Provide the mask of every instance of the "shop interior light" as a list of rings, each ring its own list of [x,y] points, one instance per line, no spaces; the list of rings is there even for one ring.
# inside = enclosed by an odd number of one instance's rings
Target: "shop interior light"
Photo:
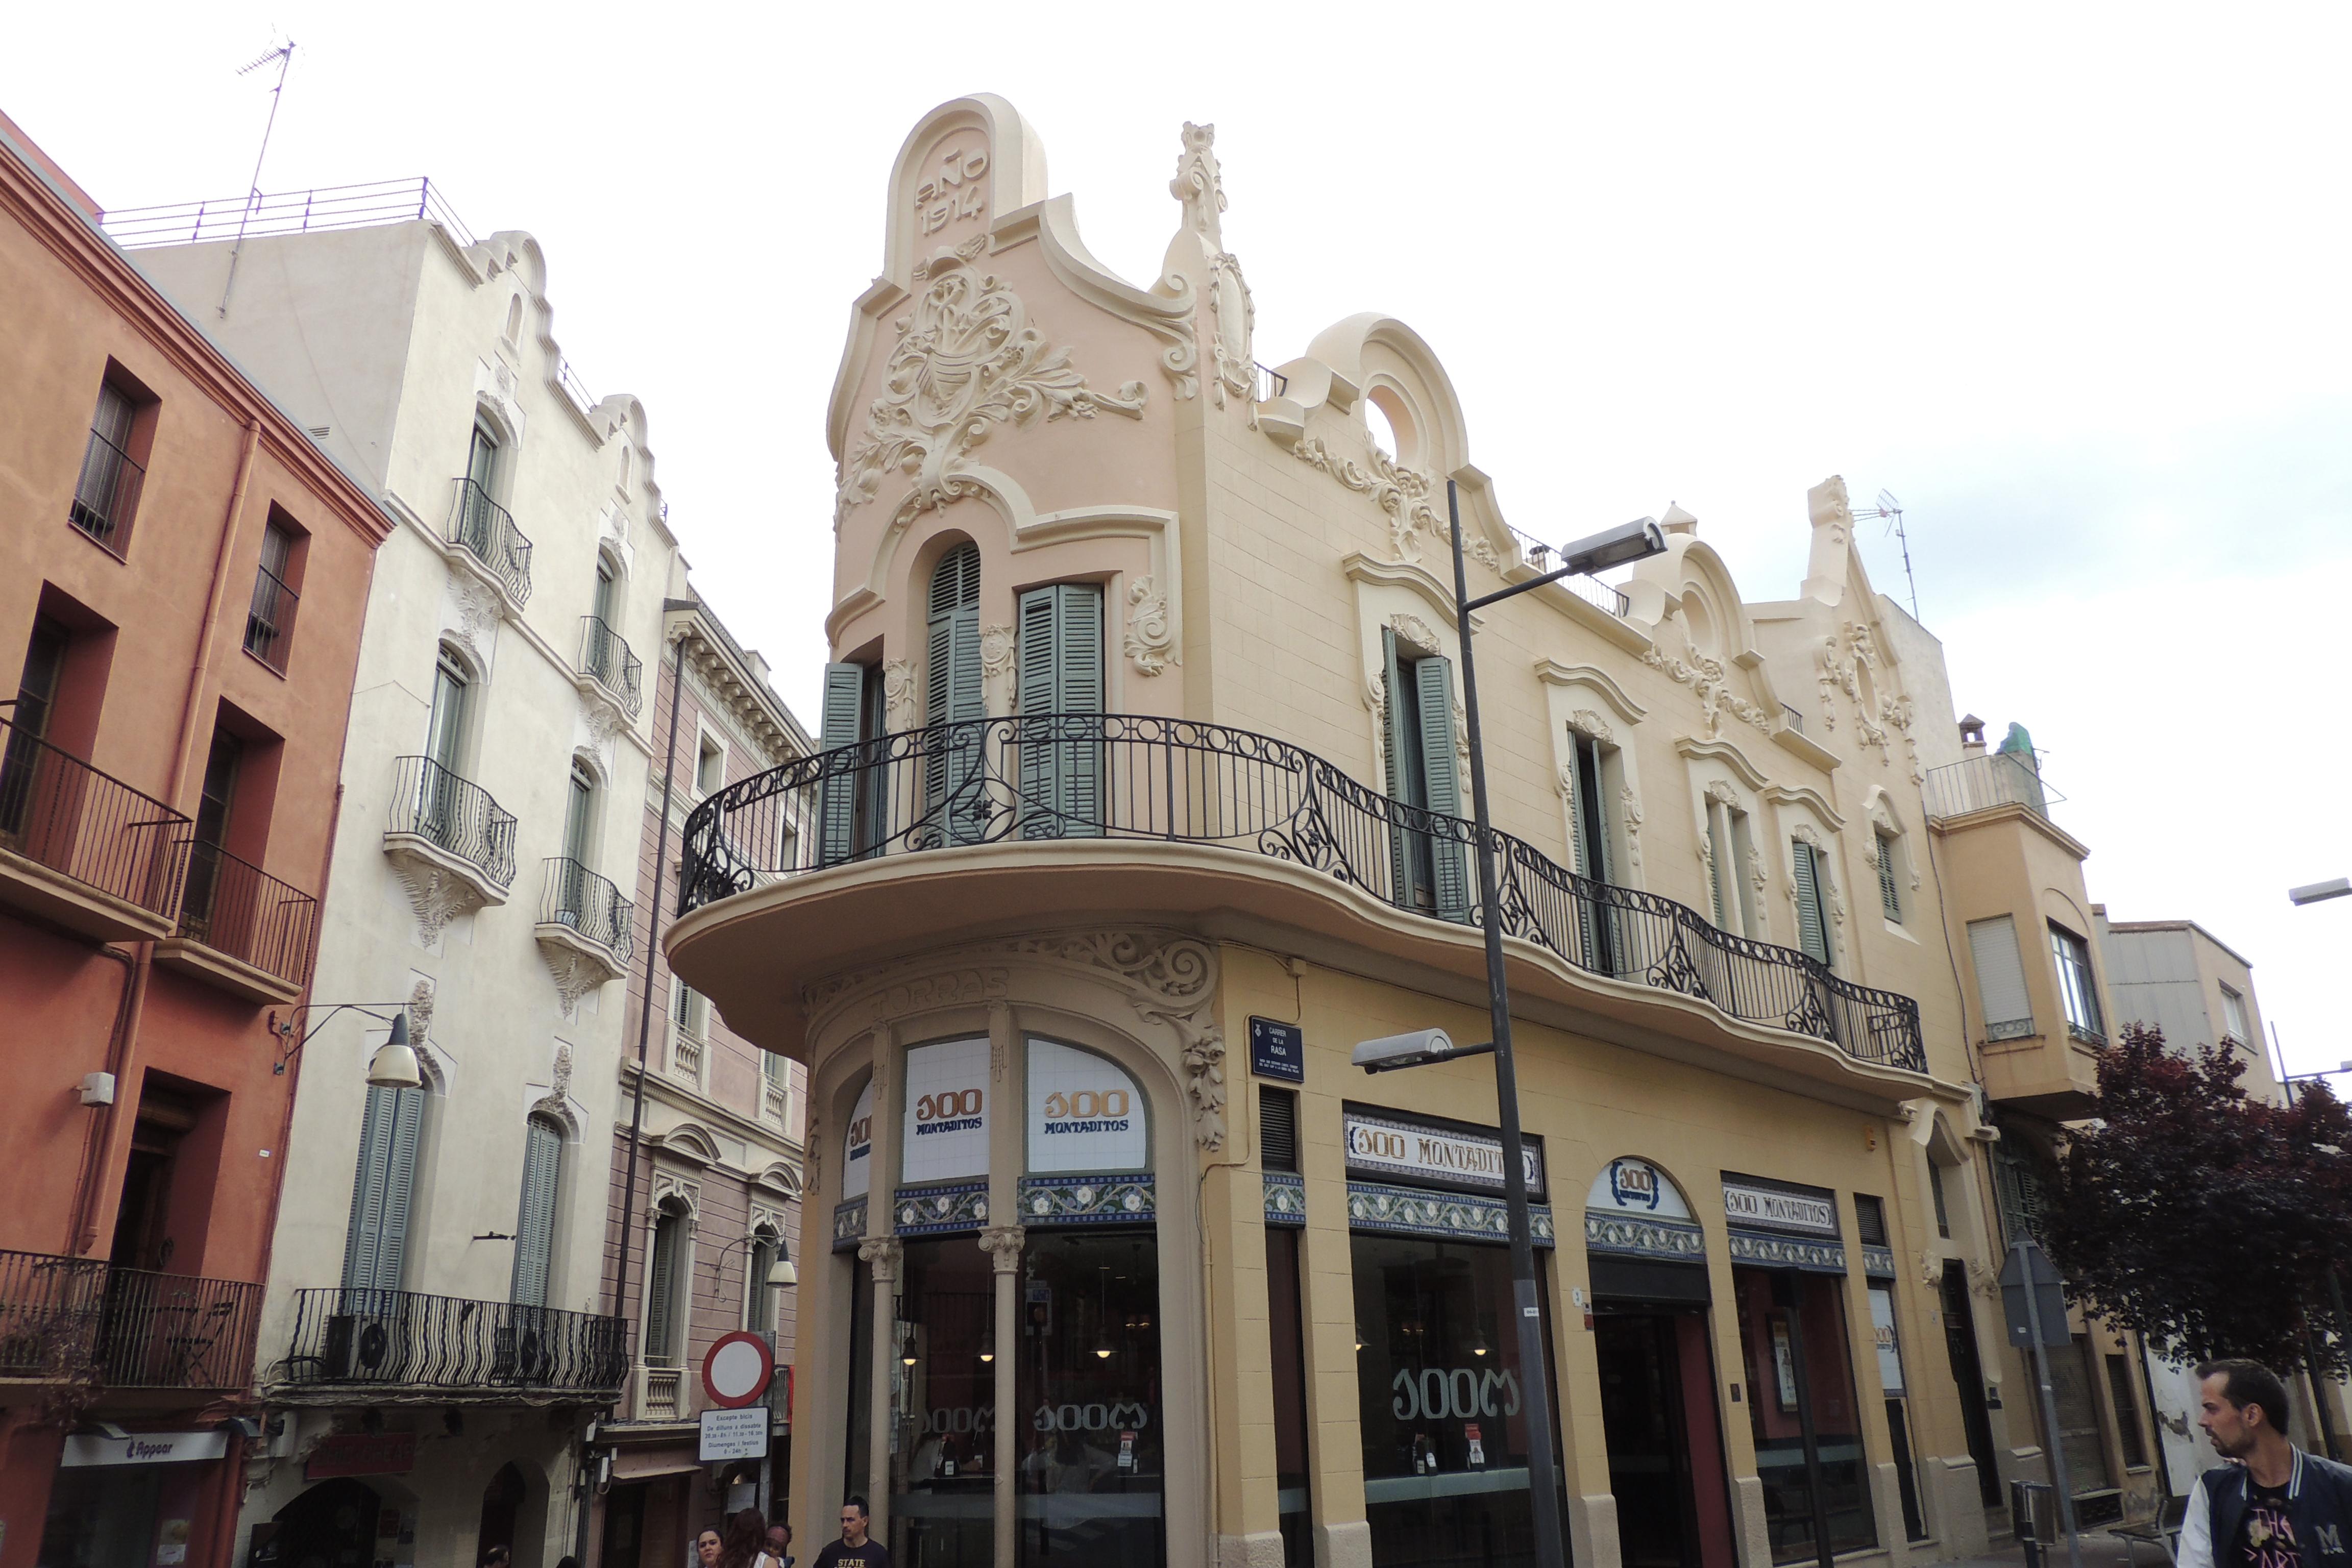
[[[1354,1349],[1360,1353],[1366,1347],[1366,1340],[1364,1331],[1360,1325],[1356,1328],[1354,1339]]]
[[[1094,1353],[1097,1358],[1107,1360],[1113,1354],[1113,1349],[1106,1331],[1097,1337]]]
[[[1470,1347],[1473,1355],[1483,1358],[1489,1353],[1490,1346],[1482,1331],[1481,1331],[1475,1335]]]
[[[995,1358],[995,1348],[992,1329],[983,1331],[978,1352],[978,1360],[984,1364],[992,1363]]]

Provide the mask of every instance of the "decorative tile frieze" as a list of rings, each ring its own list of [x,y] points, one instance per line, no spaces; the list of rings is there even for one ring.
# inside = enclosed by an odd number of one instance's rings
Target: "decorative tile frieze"
[[[1303,1178],[1296,1173],[1266,1173],[1264,1176],[1264,1215],[1265,1224],[1296,1226],[1303,1226],[1307,1221]]]
[[[898,1189],[894,1201],[894,1230],[900,1236],[940,1234],[980,1230],[988,1224],[987,1181],[983,1179],[952,1184]]]
[[[1156,1186],[1151,1174],[1110,1173],[1025,1177],[1021,1184],[1020,1219],[1027,1226],[1080,1224],[1153,1223],[1156,1219]]]
[[[1789,1235],[1744,1230],[1728,1226],[1727,1238],[1732,1263],[1835,1274],[1846,1273],[1846,1255],[1843,1242],[1809,1239]]]
[[[854,1247],[864,1238],[866,1226],[867,1198],[862,1195],[837,1205],[834,1212],[832,1234],[832,1245],[836,1251]]]
[[[1865,1246],[1861,1248],[1864,1276],[1874,1279],[1892,1279],[1896,1278],[1895,1258],[1891,1248]]]
[[[1477,1194],[1422,1190],[1360,1182],[1348,1183],[1348,1218],[1352,1228],[1442,1238],[1507,1243],[1509,1236],[1507,1208],[1500,1199]],[[1552,1247],[1555,1243],[1553,1219],[1549,1205],[1530,1205],[1530,1228],[1535,1247]]]
[[[1622,1214],[1588,1211],[1585,1216],[1586,1243],[1589,1250],[1647,1257],[1675,1261],[1704,1264],[1706,1259],[1703,1231],[1696,1226]]]

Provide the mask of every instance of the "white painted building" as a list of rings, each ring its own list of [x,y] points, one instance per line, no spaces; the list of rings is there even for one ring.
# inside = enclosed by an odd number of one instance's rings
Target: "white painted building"
[[[575,1551],[583,1517],[574,1489],[586,1426],[623,1391],[632,1346],[602,1282],[623,1049],[635,1044],[624,976],[636,944],[635,895],[654,738],[651,694],[667,595],[685,587],[634,397],[585,395],[551,338],[543,256],[528,234],[503,231],[477,243],[419,187],[407,220],[243,240],[210,243],[142,250],[140,263],[383,497],[403,523],[377,556],[356,682],[312,1006],[288,1041],[304,1045],[258,1361],[274,1426],[240,1522],[237,1556],[274,1535],[279,1559],[469,1565],[493,1543],[534,1566]],[[338,1003],[388,1018],[404,1008],[425,1081],[423,1089],[370,1089],[364,1072],[388,1026]]]

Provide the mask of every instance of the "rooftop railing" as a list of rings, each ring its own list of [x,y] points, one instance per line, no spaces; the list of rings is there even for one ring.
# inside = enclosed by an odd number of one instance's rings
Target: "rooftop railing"
[[[639,660],[625,639],[596,616],[583,616],[580,669],[621,699],[627,715],[634,720],[640,711],[642,701],[642,668]]]
[[[455,496],[446,536],[481,562],[519,603],[527,603],[531,592],[530,570],[532,544],[520,531],[508,510],[495,501],[478,483],[465,477],[455,481]]]
[[[2038,755],[2018,752],[1989,752],[1928,770],[1924,786],[1927,814],[1932,818],[1952,818],[2006,805],[2022,805],[2049,821],[2051,805],[2065,798],[2043,782]]]
[[[296,985],[308,977],[317,925],[317,900],[214,844],[196,842],[191,847],[187,876],[175,932]]]
[[[469,863],[503,889],[514,879],[516,816],[499,807],[487,791],[425,756],[397,758],[389,831],[415,837]]]
[[[539,923],[562,925],[613,954],[625,966],[630,960],[634,947],[633,906],[614,883],[572,858],[560,857],[544,861],[545,877]]]
[[[179,895],[192,823],[159,801],[0,718],[0,848],[32,859],[85,886],[161,916],[170,913]]]
[[[103,214],[102,227],[124,249],[232,240],[246,237],[295,234],[424,220],[438,222],[462,247],[476,242],[429,178],[415,177],[276,194],[260,194],[120,209]]]
[[[1624,593],[1589,575],[1579,574],[1559,579],[1556,585],[1622,619],[1630,612],[1630,600]],[[1513,527],[1510,531],[1518,543],[1523,562],[1538,575],[1559,569],[1564,563],[1557,549]]]
[[[680,912],[796,874],[851,861],[994,842],[1084,837],[1200,844],[1297,864],[1407,912],[1475,924],[1472,823],[1407,805],[1367,787],[1329,763],[1277,739],[1218,726],[1140,715],[1055,714],[969,721],[893,734],[803,758],[729,786],[699,805],[687,821]],[[1520,839],[1493,835],[1504,930],[1587,972],[1704,999],[1728,1016],[1823,1040],[1858,1061],[1925,1071],[1918,1005],[1910,997],[1855,984],[1804,953],[1730,934],[1673,900],[1577,876]]]
[[[549,1308],[374,1289],[310,1289],[298,1291],[293,1341],[275,1380],[278,1386],[431,1392],[446,1395],[578,1394],[616,1398],[629,1367],[628,1320]]]

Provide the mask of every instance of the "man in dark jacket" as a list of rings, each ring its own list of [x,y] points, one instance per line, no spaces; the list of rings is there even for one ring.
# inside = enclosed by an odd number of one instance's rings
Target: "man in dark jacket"
[[[2201,1363],[2197,1370],[2201,1384],[2200,1425],[2221,1456],[2239,1462],[2207,1471],[2191,1489],[2179,1544],[2176,1568],[2352,1568],[2352,1468],[2298,1450],[2285,1437],[2289,1408],[2284,1385],[2275,1374],[2252,1361],[2231,1359]]]

